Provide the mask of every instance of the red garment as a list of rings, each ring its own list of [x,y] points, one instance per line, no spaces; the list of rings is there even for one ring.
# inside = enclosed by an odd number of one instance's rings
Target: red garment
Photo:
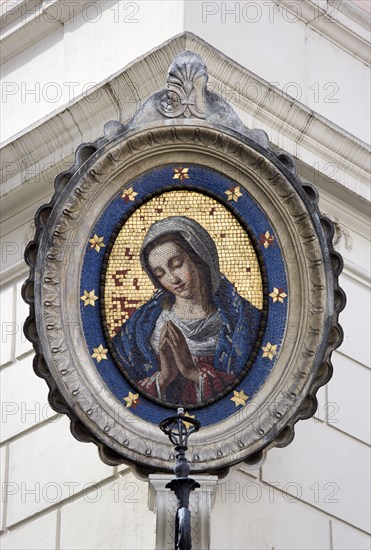
[[[167,387],[165,391],[161,391],[157,383],[158,372],[139,381],[139,385],[147,393],[164,401],[176,404],[180,404],[187,406],[198,404],[214,398],[225,390],[227,386],[231,385],[236,377],[231,374],[216,370],[213,365],[214,360],[214,356],[199,356],[193,358],[200,371],[200,384],[186,378],[179,373],[176,379]]]

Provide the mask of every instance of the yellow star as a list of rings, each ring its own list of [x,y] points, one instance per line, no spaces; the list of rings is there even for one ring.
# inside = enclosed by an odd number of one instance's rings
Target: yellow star
[[[82,297],[81,295],[81,299],[84,303],[84,307],[89,305],[94,306],[95,306],[95,301],[99,299],[99,297],[95,295],[95,290],[90,291],[84,290],[84,294]]]
[[[184,420],[182,421],[183,423],[187,430],[188,429],[193,426],[193,424],[189,422],[187,422]],[[195,417],[195,415],[190,415],[187,411],[184,415],[184,417],[186,417],[194,419]]]
[[[268,357],[271,361],[273,358],[277,353],[277,345],[273,345],[269,342],[265,345],[267,346],[262,346],[263,353],[262,357]]]
[[[228,201],[233,201],[237,202],[240,196],[241,198],[242,194],[240,191],[240,186],[236,186],[234,187],[232,186],[226,191],[225,192]]]
[[[139,399],[139,394],[133,394],[133,393],[129,391],[128,396],[123,398],[126,403],[126,407],[128,408],[132,407],[135,408],[138,403]]]
[[[287,296],[287,295],[283,290],[283,288],[278,288],[274,287],[272,292],[268,295],[273,298],[273,303],[277,302],[278,301],[282,303],[284,302],[284,298],[288,297]]]
[[[95,234],[94,235],[92,239],[89,239],[89,243],[91,243],[90,248],[93,249],[94,249],[99,253],[101,248],[105,247],[105,245],[103,242],[104,236],[100,237]]]
[[[261,234],[260,237],[260,244],[262,244],[263,245],[266,250],[269,246],[274,244],[274,239],[275,239],[274,235],[270,234],[269,231],[266,231],[265,234]]]
[[[189,168],[177,167],[179,168],[174,168],[174,174],[173,179],[178,179],[181,181],[184,179],[189,179],[189,175],[188,174]]]
[[[233,394],[234,394],[232,398],[229,399],[234,402],[236,407],[240,406],[240,405],[244,406],[245,405],[247,400],[250,397],[245,395],[244,390],[239,391],[235,391],[234,389]]]
[[[101,360],[106,359],[107,359],[107,355],[108,349],[104,348],[103,347],[101,343],[97,348],[93,348],[93,352],[94,352],[91,356],[91,357],[96,359],[99,364]]]
[[[123,198],[125,202],[134,201],[136,196],[138,195],[138,193],[134,191],[133,187],[129,187],[129,188],[123,190],[122,197]]]

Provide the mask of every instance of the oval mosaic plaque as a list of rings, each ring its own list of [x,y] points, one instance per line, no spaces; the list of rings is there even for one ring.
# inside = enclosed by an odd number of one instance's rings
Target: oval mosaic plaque
[[[331,378],[331,352],[341,343],[342,333],[337,318],[346,301],[337,281],[343,260],[332,248],[333,225],[318,211],[316,190],[296,177],[293,160],[285,153],[275,154],[263,132],[246,130],[225,101],[205,94],[197,103],[197,109],[185,107],[175,115],[170,104],[163,113],[165,91],[149,99],[127,128],[115,122],[106,126],[107,137],[77,149],[74,167],[56,177],[53,200],[39,209],[35,217],[36,234],[24,253],[31,270],[22,292],[31,309],[24,331],[35,347],[35,371],[49,382],[51,406],[70,416],[73,433],[78,439],[97,443],[103,460],[111,465],[126,461],[136,464],[144,472],[173,469],[173,448],[158,424],[180,405],[201,422],[201,430],[191,436],[189,454],[193,472],[219,472],[240,461],[257,464],[271,446],[286,446],[293,438],[295,421],[312,416],[317,407],[316,391]]]

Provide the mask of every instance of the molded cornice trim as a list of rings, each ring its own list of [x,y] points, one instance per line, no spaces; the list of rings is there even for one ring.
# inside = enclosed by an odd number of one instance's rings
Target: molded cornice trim
[[[137,60],[64,108],[55,111],[45,118],[4,143],[2,150],[3,181],[1,188],[3,207],[9,216],[18,211],[28,192],[35,196],[46,184],[72,154],[79,144],[96,140],[103,134],[103,125],[110,120],[128,121],[150,94],[164,87],[168,68],[175,55],[185,50],[191,50],[201,55],[208,68],[210,85],[214,85],[213,90],[228,100],[247,127],[261,128],[267,132],[273,147],[282,148],[299,160],[325,176],[332,185],[335,193],[340,189],[347,191],[349,199],[356,208],[354,201],[367,201],[369,196],[369,149],[366,144],[238,64],[196,36],[190,33],[181,33]],[[258,104],[256,100],[256,86],[262,91]],[[233,88],[234,83],[238,83],[239,89]],[[241,95],[241,89],[246,91],[245,95]]]
[[[51,0],[47,1],[33,0],[24,0],[10,10],[4,10],[0,18],[2,30],[0,37],[1,62],[4,63],[63,25],[63,23],[83,10],[86,5],[91,4],[91,0],[81,0],[72,3],[61,0]]]
[[[334,0],[330,2],[322,0],[300,0],[300,2],[294,2],[291,0],[277,0],[277,5],[283,7],[303,22],[310,28],[323,36],[364,63],[370,66],[370,25],[371,19],[365,11],[360,9],[356,5],[349,1],[339,0]]]
[[[304,22],[305,24],[366,64],[370,64],[370,49],[369,45],[370,33],[370,16],[353,2],[341,0],[301,0],[297,3],[290,0],[274,0],[278,7],[282,7]],[[3,11],[0,11],[0,21],[2,29],[0,40],[2,63],[4,63],[60,26],[66,21],[84,9],[86,5],[91,4],[91,0],[79,0],[75,2],[63,0],[20,0],[17,5],[9,9],[3,6]]]

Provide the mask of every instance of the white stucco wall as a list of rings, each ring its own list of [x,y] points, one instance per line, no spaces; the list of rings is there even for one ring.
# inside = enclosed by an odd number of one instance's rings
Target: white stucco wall
[[[65,4],[68,8],[67,18],[63,23],[59,22],[62,12],[63,3],[56,3],[54,8],[39,14],[36,7],[29,7],[26,14],[35,14],[34,33],[43,28],[44,38],[20,52],[2,65],[1,78],[2,92],[6,107],[3,112],[1,132],[4,141],[89,90],[162,42],[183,30],[183,2],[154,0],[134,2],[110,0],[102,0],[95,2],[70,2],[66,0]],[[128,103],[137,101],[132,91],[128,90]],[[20,22],[24,21],[27,15],[22,13],[19,18]],[[166,20],[172,24],[164,24]]]
[[[361,61],[321,34],[304,19],[306,2],[254,2],[250,1],[204,2],[191,1],[187,3],[186,16],[186,29],[193,32],[242,65],[325,117],[367,142],[370,136],[369,115],[369,68]],[[329,17],[324,19],[325,29],[334,27],[339,14],[338,8],[334,5],[329,11]],[[320,20],[319,9],[314,3],[309,10],[314,21]],[[353,108],[344,108],[352,104]]]
[[[184,30],[191,31],[259,77],[276,86],[340,127],[345,141],[348,132],[360,140],[369,140],[369,72],[364,60],[362,12],[352,16],[337,9],[338,22],[329,19],[331,39],[322,31],[288,11],[287,2],[110,1],[86,2],[84,8],[68,17],[54,1],[44,2],[45,15],[22,29],[28,17],[32,19],[32,2],[27,1],[29,15],[20,15],[3,28],[7,57],[2,69],[2,138],[6,152],[10,148],[22,158],[23,139],[32,136],[36,150],[48,144],[47,129],[41,136],[32,130],[49,120],[65,122],[65,107],[93,85],[99,88],[133,61]],[[294,441],[288,448],[271,450],[263,467],[256,471],[234,469],[218,486],[211,513],[211,547],[215,549],[303,549],[360,550],[369,548],[370,514],[370,342],[370,237],[365,194],[354,192],[361,183],[354,175],[360,157],[350,159],[348,176],[338,184],[332,166],[309,161],[314,151],[304,142],[297,146],[299,170],[319,187],[321,210],[338,223],[338,248],[346,261],[341,281],[349,302],[340,320],[345,333],[343,346],[333,355],[334,374],[329,384],[319,392],[319,407],[315,418],[298,424]],[[40,166],[41,177],[21,170],[23,184],[16,188],[8,183],[20,167],[6,166],[6,174],[1,248],[4,281],[1,293],[1,387],[2,409],[1,450],[2,498],[0,516],[3,549],[149,549],[155,546],[155,514],[147,508],[148,484],[134,477],[127,467],[112,468],[101,463],[95,446],[77,442],[70,433],[67,419],[55,414],[47,403],[47,386],[32,371],[33,350],[21,331],[28,311],[19,294],[27,272],[21,256],[33,233],[32,219],[38,204],[44,203],[52,193],[53,166],[48,173]],[[75,144],[99,137],[103,128],[95,123],[94,96],[89,96],[92,118],[73,126],[72,140]],[[135,110],[145,96],[154,92],[158,81],[157,66],[153,66],[153,78],[144,83],[139,96],[135,86],[127,85],[128,110]],[[259,127],[259,109],[238,100],[235,93],[229,98],[250,127]],[[68,144],[61,141],[50,144],[51,163],[70,164]],[[268,119],[264,128],[275,145],[290,144],[292,137],[284,122],[281,131],[270,128]],[[125,106],[116,99],[117,109],[110,118],[125,116]],[[24,3],[1,2],[2,9],[12,4],[20,10]],[[237,90],[236,76],[230,86]],[[305,2],[290,2],[304,7]],[[345,186],[352,184],[352,194]]]

